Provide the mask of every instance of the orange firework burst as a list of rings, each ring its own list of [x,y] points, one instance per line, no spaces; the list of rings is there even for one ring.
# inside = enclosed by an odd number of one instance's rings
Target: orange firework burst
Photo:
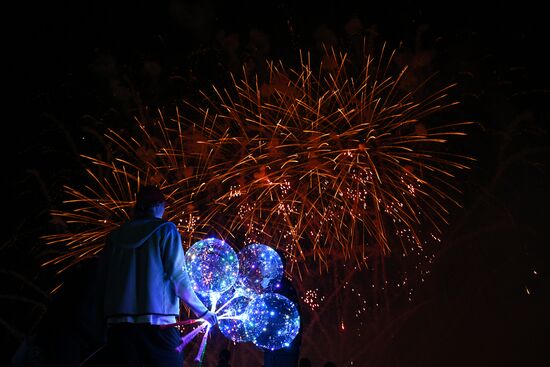
[[[53,214],[83,226],[78,233],[53,235],[47,238],[50,243],[65,242],[71,249],[70,253],[51,261],[61,261],[99,250],[104,236],[118,220],[124,219],[140,181],[155,182],[167,190],[173,202],[167,213],[169,219],[179,224],[188,245],[212,231],[225,238],[232,236],[237,247],[254,240],[285,250],[295,263],[314,258],[321,269],[327,267],[329,259],[351,259],[360,265],[368,265],[370,255],[386,255],[397,248],[407,253],[410,244],[421,247],[426,227],[438,229],[445,221],[448,205],[458,191],[453,184],[455,171],[466,168],[468,158],[447,152],[445,144],[450,136],[465,135],[461,129],[467,122],[442,123],[437,117],[439,113],[457,104],[446,100],[449,86],[427,95],[425,84],[407,90],[407,68],[394,71],[393,54],[376,60],[365,52],[357,63],[347,55],[328,49],[318,67],[314,68],[309,56],[301,55],[298,69],[288,69],[281,63],[271,63],[266,79],[244,77],[225,89],[214,88],[212,93],[203,92],[204,104],[186,104],[190,112],[165,121],[163,117],[150,124],[140,123],[141,137],[126,137],[111,130],[107,136],[113,143],[118,156],[111,163],[91,159],[94,164],[108,171],[109,175],[100,178],[89,170],[95,186],[81,190],[67,189],[73,203],[80,207],[71,211],[58,211]]]
[[[406,76],[406,68],[391,76],[392,55],[385,67],[366,54],[359,68],[351,62],[346,54],[338,54],[333,50],[327,53],[317,71],[313,70],[309,59],[302,60],[299,70],[288,70],[281,64],[270,64],[270,76],[263,84],[257,79],[235,81],[231,90],[218,91],[212,96],[204,95],[210,108],[199,110],[210,129],[208,145],[219,152],[209,163],[212,174],[203,189],[208,192],[219,191],[209,209],[225,213],[229,232],[242,231],[250,241],[267,241],[304,260],[311,254],[323,263],[337,255],[365,264],[371,252],[386,254],[396,245],[405,248],[403,241],[411,241],[421,247],[423,242],[419,232],[428,225],[437,227],[446,218],[446,203],[454,201],[450,194],[457,191],[453,184],[453,171],[465,168],[466,157],[448,154],[441,147],[451,135],[465,135],[458,128],[466,123],[442,124],[431,116],[456,104],[446,101],[448,87],[427,96],[419,98],[424,89],[404,90],[400,86]],[[353,75],[349,70],[360,70],[359,75]]]
[[[127,138],[125,133],[109,130],[105,137],[112,143],[114,157],[107,161],[83,155],[94,167],[86,170],[91,182],[82,188],[65,187],[68,199],[64,201],[66,209],[52,211],[52,215],[71,225],[73,231],[43,236],[49,245],[64,244],[69,251],[48,261],[43,265],[54,264],[67,264],[61,271],[80,261],[101,251],[106,235],[124,221],[130,218],[137,191],[142,184],[151,183],[161,186],[171,201],[166,213],[166,218],[178,225],[183,239],[190,245],[207,234],[201,230],[216,231],[211,217],[201,223],[197,203],[197,190],[201,187],[209,153],[199,142],[205,139],[201,132],[191,122],[180,120],[178,114],[173,122],[173,128],[166,125],[162,117],[150,124],[138,123],[139,136]],[[184,131],[184,126],[192,126]]]

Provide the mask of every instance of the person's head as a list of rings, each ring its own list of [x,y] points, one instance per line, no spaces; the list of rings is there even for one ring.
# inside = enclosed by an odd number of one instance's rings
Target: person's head
[[[154,185],[147,185],[140,189],[136,196],[136,202],[134,208],[134,217],[151,217],[160,218],[164,215],[165,205],[168,203],[165,197],[160,188]]]

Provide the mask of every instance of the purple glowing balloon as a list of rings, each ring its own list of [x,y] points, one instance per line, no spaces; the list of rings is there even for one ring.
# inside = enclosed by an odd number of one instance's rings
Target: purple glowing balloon
[[[242,288],[249,295],[257,295],[262,293],[271,292],[280,287],[281,282],[284,270],[282,260],[278,253],[272,248],[263,244],[250,244],[239,251],[238,255],[239,259],[239,265],[240,271],[236,287]]]

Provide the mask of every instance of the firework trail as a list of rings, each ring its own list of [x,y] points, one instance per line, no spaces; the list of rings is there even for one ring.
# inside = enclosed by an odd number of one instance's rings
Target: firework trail
[[[465,134],[459,128],[469,123],[442,123],[430,117],[456,104],[447,100],[447,87],[420,99],[422,84],[417,90],[403,91],[400,85],[406,74],[406,68],[394,75],[390,73],[391,55],[387,65],[382,65],[366,54],[361,66],[359,75],[349,75],[351,61],[346,55],[329,50],[317,70],[313,70],[311,61],[302,54],[299,70],[287,70],[283,64],[271,64],[269,78],[264,82],[254,79],[235,80],[231,90],[215,90],[212,96],[203,94],[209,108],[196,110],[203,116],[210,138],[206,144],[219,153],[209,161],[211,176],[202,189],[210,194],[211,203],[205,212],[224,213],[229,233],[243,232],[248,241],[263,241],[282,248],[301,261],[312,255],[322,265],[335,256],[354,259],[359,264],[366,264],[370,254],[386,255],[395,247],[405,249],[408,241],[422,247],[423,241],[420,231],[428,225],[439,231],[446,218],[448,202],[458,204],[453,197],[459,192],[453,184],[455,171],[466,168],[467,157],[447,153],[443,147],[449,137]]]
[[[160,117],[152,121],[138,121],[140,136],[129,136],[110,130],[106,136],[113,145],[114,157],[109,162],[87,157],[96,169],[101,169],[101,176],[89,168],[90,185],[78,189],[67,187],[67,209],[52,213],[76,227],[73,232],[46,236],[47,243],[66,245],[69,251],[47,263],[73,263],[101,250],[106,233],[129,216],[134,195],[141,183],[156,183],[166,191],[172,202],[167,211],[167,218],[179,226],[186,248],[208,234],[217,234],[239,248],[250,242],[266,243],[289,254],[290,264],[307,266],[313,262],[319,270],[328,269],[330,260],[351,260],[361,267],[379,263],[378,259],[395,251],[406,253],[425,245],[425,237],[441,231],[450,204],[458,204],[456,197],[460,194],[454,183],[456,171],[467,168],[469,158],[448,151],[447,140],[462,135],[468,122],[444,122],[438,115],[457,104],[448,100],[448,86],[426,95],[426,84],[406,89],[407,68],[395,70],[394,53],[386,55],[384,49],[377,59],[366,53],[357,60],[344,53],[326,49],[322,61],[315,67],[308,54],[301,54],[298,68],[287,68],[282,62],[269,64],[269,75],[235,79],[228,88],[213,87],[212,92],[203,92],[202,104],[188,103],[171,118]]]

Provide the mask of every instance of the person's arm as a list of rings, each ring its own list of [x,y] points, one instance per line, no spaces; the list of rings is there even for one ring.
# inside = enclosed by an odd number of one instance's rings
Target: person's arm
[[[217,318],[216,314],[210,311],[198,297],[194,291],[187,271],[184,253],[181,244],[181,238],[174,224],[166,236],[166,247],[163,257],[165,269],[175,287],[175,291],[177,295],[191,310],[196,316],[201,318],[213,325],[217,323]]]
[[[176,282],[176,291],[178,295],[188,306],[195,314],[198,317],[202,318],[208,322],[213,325],[217,323],[217,318],[216,314],[210,311],[197,296],[193,289],[186,269],[185,260],[184,261],[183,270],[179,277],[179,282]]]

